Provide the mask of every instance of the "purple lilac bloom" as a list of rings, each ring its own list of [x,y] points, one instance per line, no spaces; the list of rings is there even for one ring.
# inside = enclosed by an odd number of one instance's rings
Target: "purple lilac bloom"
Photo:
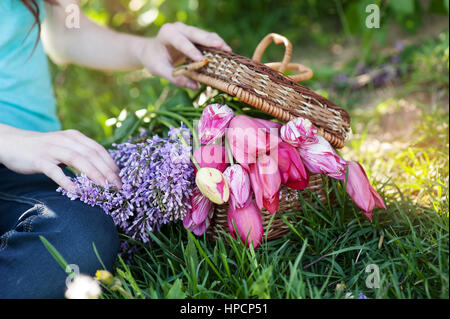
[[[368,299],[366,295],[365,295],[361,292],[360,291],[358,298],[359,299]]]
[[[190,158],[191,147],[182,144],[178,136],[178,132],[189,141],[189,130],[183,127],[177,129],[171,128],[167,138],[162,138],[157,135],[150,138],[144,130],[139,137],[133,138],[126,142],[118,145],[114,144],[115,149],[109,151],[112,157],[120,169],[120,175],[123,185],[120,191],[110,186],[104,188],[95,184],[83,174],[72,179],[76,186],[75,192],[67,192],[59,187],[58,190],[73,200],[78,199],[92,206],[97,205],[113,218],[114,222],[121,232],[138,241],[146,243],[151,239],[146,231],[152,232],[158,231],[162,225],[183,219],[190,207],[190,198],[193,190],[194,170]]]

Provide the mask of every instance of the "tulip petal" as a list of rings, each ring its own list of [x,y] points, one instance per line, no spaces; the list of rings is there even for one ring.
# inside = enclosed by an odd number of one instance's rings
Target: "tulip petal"
[[[191,202],[192,210],[192,219],[195,224],[199,224],[203,222],[207,218],[210,211],[212,207],[212,202],[210,201],[204,196],[199,192],[198,196],[193,196],[193,198]]]
[[[201,115],[198,126],[199,135],[199,139],[202,144],[210,144],[215,140],[223,136],[226,128],[234,115],[233,110],[226,105],[218,104],[211,104],[206,106]]]
[[[303,144],[317,143],[317,138],[314,136],[317,134],[317,130],[311,122],[307,119],[301,117],[297,117],[287,123],[281,127],[280,132],[282,140],[286,142],[295,147],[299,147]]]
[[[223,175],[220,171],[214,168],[200,168],[197,173],[195,181],[198,188],[202,194],[214,203],[218,204],[222,204],[228,201],[229,197],[229,188],[228,184]]]
[[[317,143],[303,144],[298,148],[299,153],[303,163],[310,173],[317,174],[324,174],[333,178],[343,180],[345,177],[345,168],[347,165],[346,161],[339,157],[327,140],[320,136],[317,136]]]
[[[238,115],[232,119],[227,130],[227,136],[232,154],[237,161],[247,169],[249,168],[249,165],[255,163],[258,156],[266,154],[268,152],[272,149],[276,148],[281,139],[277,135],[279,134],[268,134],[273,131],[277,132],[277,128],[272,128],[268,129],[253,119],[243,115]]]
[[[308,186],[309,182],[309,176],[307,173],[300,156],[297,150],[292,146],[284,142],[280,142],[278,146],[278,165],[281,177],[281,183],[291,188],[300,190],[304,189]]]
[[[228,214],[227,218],[229,230],[232,236],[236,239],[235,226],[239,236],[242,241],[247,243],[247,248],[251,243],[255,249],[260,245],[262,240],[263,230],[261,215],[259,210],[253,201],[250,201],[247,207],[238,209],[234,209],[231,205],[228,210]]]
[[[249,167],[249,175],[251,183],[252,188],[254,193],[256,204],[260,210],[263,206],[263,188],[262,184],[256,164],[251,164]]]
[[[269,199],[265,198],[263,198],[263,204],[264,208],[272,214],[273,214],[278,210],[279,204],[279,192],[280,194],[279,190],[277,193],[273,195],[274,196]]]
[[[261,183],[261,187],[263,191],[263,205],[267,210],[273,214],[278,209],[279,197],[279,191],[281,184],[281,177],[279,171],[277,162],[270,155],[264,155],[259,157],[257,161],[257,168],[260,178]]]
[[[366,174],[362,165],[356,162],[349,162],[348,167],[348,178],[346,188],[347,192],[358,207],[363,211],[365,216],[372,222],[372,212],[375,206],[380,208],[387,209],[381,197],[371,185]]]
[[[235,164],[230,166],[225,170],[223,175],[227,179],[230,189],[231,204],[235,205],[235,208],[242,208],[246,203],[251,195],[251,191],[250,178],[246,170],[239,164]]]
[[[195,150],[193,155],[200,167],[208,167],[215,168],[222,172],[230,165],[226,161],[226,154],[225,147],[215,144],[210,144],[208,145],[201,146]],[[195,170],[196,172],[196,168],[194,165]]]

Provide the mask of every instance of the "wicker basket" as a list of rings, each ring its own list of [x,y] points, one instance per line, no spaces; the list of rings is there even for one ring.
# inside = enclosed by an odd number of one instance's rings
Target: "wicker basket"
[[[312,78],[312,71],[299,63],[289,63],[292,53],[292,46],[288,39],[278,34],[272,33],[264,38],[256,48],[252,60],[236,54],[198,45],[206,60],[199,62],[190,61],[174,70],[174,76],[183,75],[236,97],[245,103],[272,115],[280,120],[285,121],[301,116],[308,119],[318,128],[319,134],[329,141],[336,148],[342,148],[351,135],[350,118],[347,112],[327,99],[317,94],[308,88],[296,82]],[[279,238],[290,230],[280,217],[275,216],[268,231],[266,227],[273,216],[268,211],[262,209],[262,220],[264,228],[268,233],[267,239]],[[288,211],[301,211],[301,205],[298,199],[298,191],[282,186],[279,208],[276,215]],[[227,211],[228,205],[216,205],[211,221],[211,225],[207,231],[210,238],[217,238],[220,229],[228,229],[227,218]],[[284,44],[286,49],[283,61],[278,63],[269,63],[265,65],[259,62],[264,51],[273,40],[277,44]],[[321,175],[312,175],[307,189],[318,197],[320,201],[326,202],[327,198]],[[296,70],[298,74],[287,76],[283,74],[284,70]]]

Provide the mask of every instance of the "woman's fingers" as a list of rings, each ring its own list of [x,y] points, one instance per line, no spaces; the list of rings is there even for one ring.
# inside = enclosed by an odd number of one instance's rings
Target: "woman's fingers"
[[[67,191],[72,192],[75,190],[75,185],[64,173],[60,167],[59,167],[55,164],[51,162],[45,162],[40,164],[40,169],[41,167],[42,172],[60,186]]]
[[[195,27],[189,26],[180,23],[179,28],[183,35],[187,38],[194,43],[200,44],[205,46],[217,48],[226,51],[231,51],[231,49],[221,37],[217,33],[213,33],[202,30]]]
[[[114,172],[118,174],[120,170],[110,155],[105,148],[95,141],[76,130],[68,130],[64,132],[66,132],[75,139],[75,140],[89,148],[99,156],[110,169]]]
[[[120,178],[118,175],[119,170],[118,168],[110,156],[104,148],[78,131],[72,130],[69,130],[61,132],[62,136],[58,134],[54,141],[55,144],[76,152],[75,156],[81,156],[96,168],[102,175],[101,185],[105,186],[106,179],[111,184],[115,185],[119,189],[123,186]],[[79,170],[88,176],[94,174],[87,171]],[[59,153],[65,150],[63,149],[59,149]],[[69,152],[66,149],[65,152]],[[99,183],[98,179],[96,182]]]
[[[79,171],[83,173],[96,184],[106,187],[107,177],[85,156],[71,148],[71,149],[64,147],[53,145],[50,151],[53,157],[57,162],[65,164],[74,168]]]
[[[169,39],[165,39],[167,42],[169,44],[188,57],[195,61],[200,61],[204,58],[203,57],[202,53],[198,50],[190,40],[180,32],[174,32],[170,37]]]
[[[174,77],[172,76],[172,72],[174,68],[169,62],[165,62],[158,65],[158,71],[157,71],[160,75],[165,77],[167,79],[173,84],[181,87],[185,87],[190,89],[193,90],[197,90],[199,87],[198,83],[184,76],[180,76]]]

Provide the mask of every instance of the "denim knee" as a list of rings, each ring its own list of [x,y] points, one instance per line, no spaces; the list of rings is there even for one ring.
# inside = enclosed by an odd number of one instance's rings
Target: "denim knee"
[[[66,202],[64,206],[58,203],[58,211],[51,207],[55,206],[50,199],[46,204],[52,210],[54,210],[59,220],[56,226],[55,239],[57,239],[57,245],[63,249],[60,252],[69,264],[73,264],[77,265],[82,273],[93,275],[97,269],[103,269],[102,262],[107,269],[111,270],[116,259],[119,247],[119,239],[117,230],[111,217],[106,214],[101,208],[89,206],[79,201],[71,201],[63,197]],[[97,251],[99,256],[95,253],[94,246]]]

